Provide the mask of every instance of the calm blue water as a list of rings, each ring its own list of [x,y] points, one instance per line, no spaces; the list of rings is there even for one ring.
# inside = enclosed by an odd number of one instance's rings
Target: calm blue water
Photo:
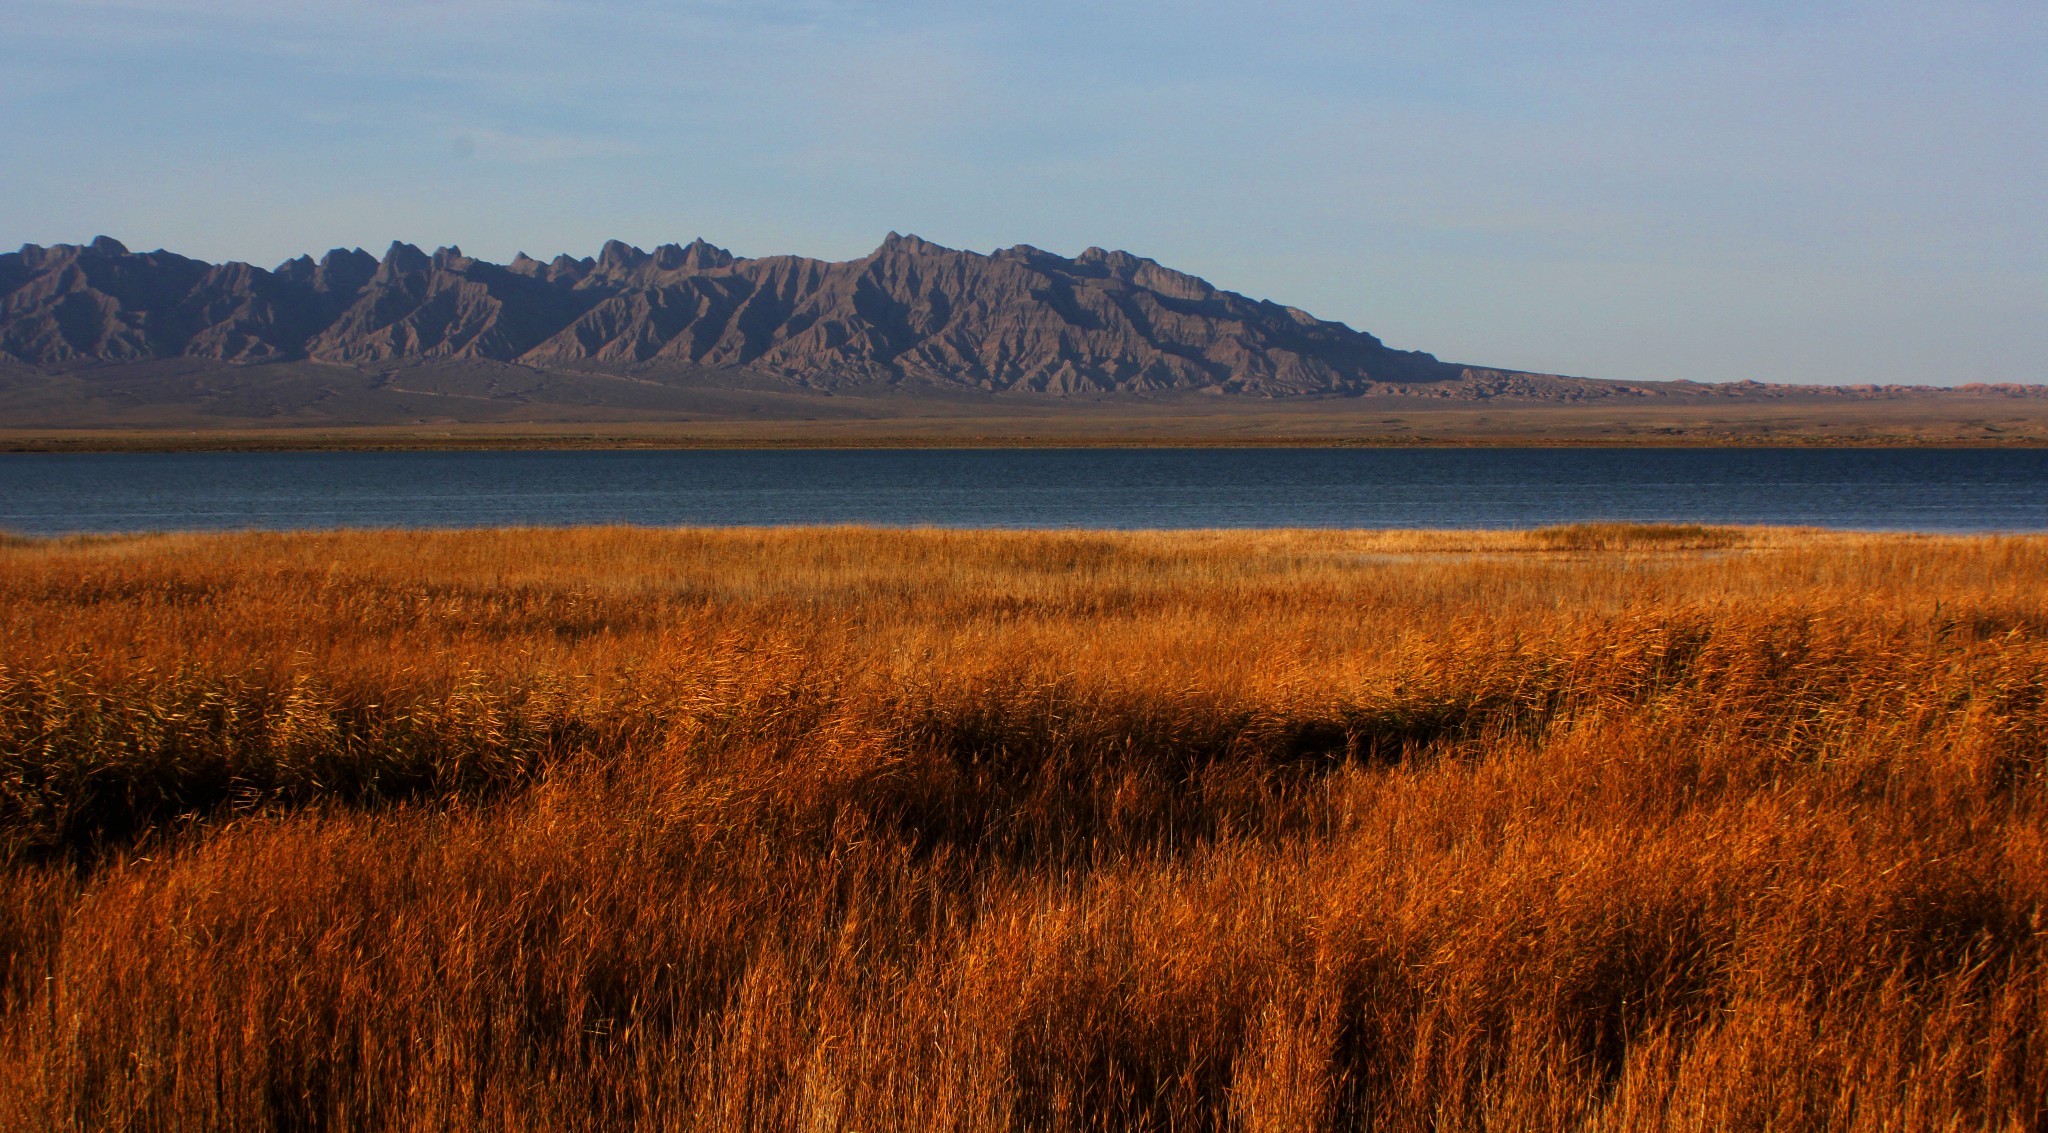
[[[731,525],[849,523],[994,527],[1171,528],[1283,526],[1354,527],[1523,527],[1589,519],[1794,524],[1925,531],[2048,530],[2048,451],[1999,450],[1519,449],[1071,449],[1067,450],[956,450],[358,453],[0,454],[0,529],[34,534],[247,528],[454,527],[548,524]]]

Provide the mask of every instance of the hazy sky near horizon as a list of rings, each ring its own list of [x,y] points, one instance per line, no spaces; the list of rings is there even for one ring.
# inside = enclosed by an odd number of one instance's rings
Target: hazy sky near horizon
[[[611,236],[645,246],[702,236],[743,255],[862,256],[892,229],[979,251],[1025,242],[1070,255],[1092,244],[1127,250],[1453,360],[1612,378],[1801,381],[2048,381],[2048,4],[2033,0],[1307,2],[703,0],[4,0],[0,19],[0,241],[53,243],[111,234],[134,246],[271,265],[299,252],[403,240],[485,256],[591,254]]]

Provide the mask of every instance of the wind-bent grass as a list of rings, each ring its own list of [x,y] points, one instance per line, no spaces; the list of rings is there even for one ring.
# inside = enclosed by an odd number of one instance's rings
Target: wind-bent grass
[[[1600,526],[1521,533],[1256,532],[1122,535],[859,530],[607,530],[191,536],[0,543],[0,1122],[9,1128],[1062,1129],[2038,1128],[2048,1121],[2048,539],[1870,536],[1775,530]]]

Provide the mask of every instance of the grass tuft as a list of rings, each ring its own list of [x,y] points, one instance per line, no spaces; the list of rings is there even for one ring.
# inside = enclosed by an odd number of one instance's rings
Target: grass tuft
[[[1534,530],[1529,534],[1539,547],[1552,550],[1604,551],[1627,550],[1697,550],[1720,549],[1739,545],[1742,533],[1738,530],[1694,524],[1654,524],[1611,522],[1592,522],[1547,527]]]

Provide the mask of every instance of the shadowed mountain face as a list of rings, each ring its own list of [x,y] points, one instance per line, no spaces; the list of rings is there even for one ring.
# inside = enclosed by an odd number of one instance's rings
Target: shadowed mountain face
[[[1455,381],[1465,371],[1422,353],[1391,350],[1370,334],[1230,292],[1131,254],[1091,249],[1070,259],[1023,245],[983,256],[893,234],[873,254],[845,263],[790,257],[741,259],[702,241],[647,252],[613,241],[594,259],[517,257],[507,266],[394,242],[381,261],[358,249],[295,259],[269,271],[236,262],[217,266],[166,252],[133,253],[111,238],[0,255],[0,362],[49,367],[181,358],[247,364],[308,360],[364,366],[431,361],[493,361],[551,370],[755,373],[822,390],[916,385],[1054,394],[1199,390],[1274,396],[1363,392],[1388,383]]]

